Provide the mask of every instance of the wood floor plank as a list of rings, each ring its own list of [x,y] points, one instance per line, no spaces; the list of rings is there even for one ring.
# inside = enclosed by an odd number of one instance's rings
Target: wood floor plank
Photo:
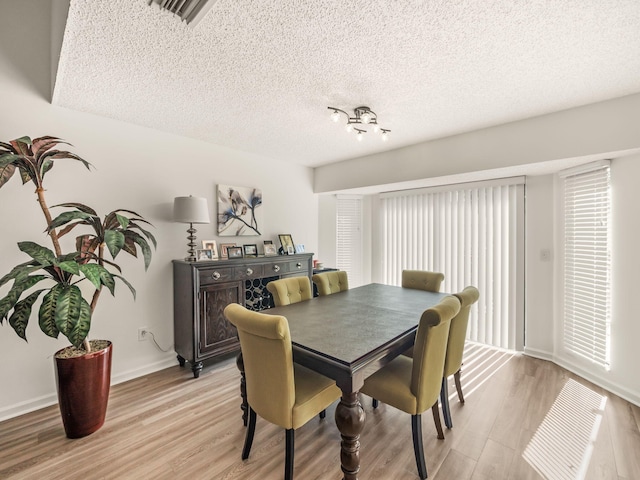
[[[194,379],[190,370],[176,366],[112,387],[105,426],[85,439],[69,440],[65,436],[57,407],[50,407],[0,423],[0,479],[13,480],[176,480],[282,480],[284,467],[284,431],[259,418],[251,454],[247,462],[240,459],[246,429],[242,426],[239,393],[239,376],[233,357],[205,366],[199,379]],[[430,480],[484,479],[535,480],[544,478],[522,457],[524,451],[568,379],[588,384],[553,363],[473,345],[463,368],[462,378],[466,404],[460,404],[451,383],[451,406],[454,428],[445,430],[445,440],[437,440],[432,415],[428,411],[422,418],[426,462]],[[361,437],[361,480],[418,480],[412,445],[410,416],[384,404],[374,410],[368,397],[360,396],[368,421]],[[606,408],[595,440],[586,480],[628,480],[640,478],[638,454],[640,450],[640,408],[600,389],[589,387],[607,397]],[[324,420],[314,419],[296,431],[295,475],[298,480],[338,480],[342,477],[339,464],[340,436],[335,425],[333,404]],[[562,438],[567,433],[559,429],[555,434]]]

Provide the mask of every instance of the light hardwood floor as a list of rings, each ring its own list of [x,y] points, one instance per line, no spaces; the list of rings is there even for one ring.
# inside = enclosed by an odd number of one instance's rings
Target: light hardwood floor
[[[0,479],[100,479],[279,480],[283,476],[284,432],[259,418],[250,460],[240,460],[245,430],[241,422],[239,403],[239,376],[233,357],[205,367],[199,379],[193,379],[190,370],[177,366],[113,387],[105,425],[97,432],[80,440],[66,440],[57,407],[51,407],[0,423]],[[596,387],[552,363],[470,344],[461,376],[467,404],[459,405],[452,379],[450,386],[453,430],[445,430],[445,440],[437,440],[430,411],[422,417],[428,477],[435,480],[564,479],[575,478],[640,480],[640,408]],[[374,479],[394,480],[418,478],[413,454],[409,416],[384,404],[374,411],[369,397],[361,397],[368,421],[361,437],[361,480]],[[295,479],[342,479],[339,463],[339,436],[333,418],[334,404],[323,421],[316,418],[296,432]]]

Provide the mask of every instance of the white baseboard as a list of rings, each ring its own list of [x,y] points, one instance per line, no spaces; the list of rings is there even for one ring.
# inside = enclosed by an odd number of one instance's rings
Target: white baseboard
[[[640,393],[632,391],[618,384],[591,372],[566,359],[557,357],[553,361],[558,365],[587,380],[628,401],[640,407]]]
[[[544,360],[550,361],[554,362],[554,357],[552,353],[546,351],[525,347],[523,353],[528,356]]]
[[[540,359],[550,361],[596,385],[640,407],[640,393],[632,391],[624,387],[578,365],[565,358],[558,357],[551,352],[535,349],[525,347],[523,354]]]
[[[58,401],[57,392],[55,392],[24,402],[22,402],[12,405],[0,407],[0,422],[6,420],[38,410],[52,405],[56,405]],[[117,375],[112,375],[111,382],[112,386],[173,366],[177,365],[176,355],[172,354],[157,362],[143,365],[133,369],[118,373]]]

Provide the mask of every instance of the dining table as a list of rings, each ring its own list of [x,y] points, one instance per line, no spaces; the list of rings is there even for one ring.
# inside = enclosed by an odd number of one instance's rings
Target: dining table
[[[413,345],[420,317],[424,310],[436,305],[448,294],[373,283],[330,295],[317,297],[297,303],[263,310],[265,314],[281,315],[287,318],[291,337],[294,362],[334,379],[343,393],[335,411],[335,423],[341,435],[340,460],[344,480],[357,480],[360,469],[360,435],[365,426],[365,413],[358,399],[358,393],[366,378],[384,366]],[[243,409],[246,413],[246,393],[243,391]],[[238,366],[244,375],[240,356]]]

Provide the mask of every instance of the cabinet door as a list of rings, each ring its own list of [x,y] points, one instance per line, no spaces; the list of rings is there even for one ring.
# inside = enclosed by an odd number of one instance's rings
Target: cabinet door
[[[223,312],[225,307],[231,303],[237,303],[244,304],[243,282],[226,282],[200,287],[200,306],[199,331],[197,338],[199,342],[198,351],[199,357],[203,358],[228,352],[239,349],[239,345],[236,328],[225,319]]]

